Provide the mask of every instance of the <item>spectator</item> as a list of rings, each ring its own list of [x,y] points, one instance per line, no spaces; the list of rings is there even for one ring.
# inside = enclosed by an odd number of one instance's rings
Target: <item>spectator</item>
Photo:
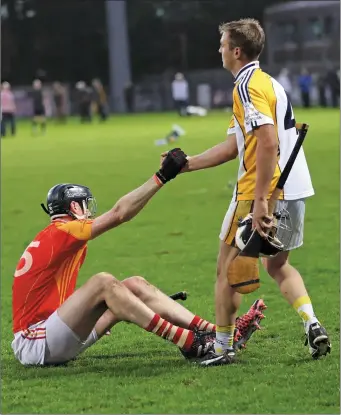
[[[2,82],[1,95],[1,136],[6,136],[7,123],[10,125],[11,133],[12,136],[15,136],[16,130],[15,116],[16,110],[14,95],[8,82]]]
[[[54,82],[53,87],[53,98],[55,106],[56,112],[56,118],[58,122],[65,123],[66,121],[66,93],[65,89],[61,83],[59,82]]]
[[[327,106],[326,91],[326,78],[323,74],[319,73],[317,77],[317,84],[319,99],[319,104],[321,107],[325,107]]]
[[[176,107],[178,111],[180,116],[188,115],[187,114],[187,108],[189,97],[189,92],[188,83],[183,74],[178,72],[175,76],[175,78],[172,83],[172,96]]]
[[[95,78],[92,82],[93,90],[93,97],[94,111],[95,113],[96,111],[99,116],[101,121],[105,121],[107,117],[107,97],[103,86],[100,80]]]
[[[326,82],[330,89],[331,93],[332,102],[332,106],[335,107],[335,108],[339,106],[340,88],[340,82],[338,74],[338,71],[333,68],[330,68],[327,73],[326,78]]]
[[[38,79],[33,81],[33,90],[31,91],[31,95],[33,102],[33,111],[32,126],[32,130],[33,134],[36,134],[38,124],[40,124],[41,133],[45,135],[46,129],[46,111],[42,86],[42,82]]]
[[[312,77],[306,68],[303,68],[299,77],[299,85],[301,92],[301,99],[304,107],[306,108],[310,108],[310,91],[312,84]]]
[[[126,107],[129,113],[130,111],[130,113],[134,112],[134,86],[132,82],[128,82],[125,86],[124,91]]]
[[[79,111],[80,119],[82,123],[87,122],[91,122],[92,120],[91,112],[92,92],[90,88],[88,87],[84,81],[80,81],[76,83],[77,95],[77,99]]]
[[[292,85],[291,81],[289,77],[289,71],[287,68],[283,68],[280,72],[278,76],[277,80],[282,86],[287,94],[289,100],[291,101],[292,89]]]

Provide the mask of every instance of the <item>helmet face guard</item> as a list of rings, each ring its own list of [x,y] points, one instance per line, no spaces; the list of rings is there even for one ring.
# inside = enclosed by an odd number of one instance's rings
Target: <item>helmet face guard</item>
[[[292,232],[291,220],[289,213],[286,209],[282,209],[279,213],[274,213],[273,225],[268,233],[267,238],[263,239],[260,254],[263,257],[274,257],[280,252],[286,250],[291,240]],[[252,214],[248,214],[244,219],[240,220],[235,239],[237,247],[242,251],[248,242],[253,232],[252,225]]]
[[[72,184],[58,184],[49,190],[47,197],[47,209],[43,203],[41,205],[44,211],[49,215],[51,219],[68,215],[76,219],[87,219],[92,218],[96,215],[97,206],[96,201],[88,187],[82,185]],[[70,210],[71,202],[77,202],[80,206],[83,212],[83,215],[76,214]]]
[[[75,200],[76,203],[77,201],[82,209],[83,213],[82,215],[78,215],[70,210],[68,210],[68,214],[76,219],[89,219],[94,218],[97,210],[97,206],[96,199],[92,197],[87,198],[80,201]]]
[[[87,201],[83,201],[83,212],[87,212],[88,216],[88,218],[93,218],[96,216],[97,210],[97,203],[95,198],[93,197],[89,197],[85,200]]]

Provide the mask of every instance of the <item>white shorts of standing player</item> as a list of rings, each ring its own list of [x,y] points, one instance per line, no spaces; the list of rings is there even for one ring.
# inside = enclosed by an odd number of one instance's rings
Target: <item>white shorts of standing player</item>
[[[296,249],[303,245],[304,229],[305,207],[305,199],[299,199],[297,200],[293,200],[285,201],[281,200],[277,202],[275,211],[278,212],[283,209],[287,210],[290,216],[292,231],[290,242],[286,248],[287,251]],[[221,227],[221,231],[219,236],[220,240],[224,241],[233,225],[233,221],[239,218],[238,209],[243,202],[231,201],[231,202],[225,216]],[[277,236],[279,240],[284,239],[281,234],[281,230],[280,228]],[[236,235],[232,235],[233,238]]]

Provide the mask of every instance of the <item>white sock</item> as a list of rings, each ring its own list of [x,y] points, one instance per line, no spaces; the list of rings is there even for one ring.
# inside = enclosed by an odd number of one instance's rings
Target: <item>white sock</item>
[[[311,303],[309,304],[304,304],[297,309],[298,313],[301,317],[304,325],[305,331],[307,333],[311,324],[318,322]]]
[[[305,331],[307,333],[311,324],[318,322],[318,319],[316,318],[310,298],[308,295],[306,295],[301,297],[297,298],[293,304],[293,308],[297,311],[302,320],[304,325]]]
[[[229,326],[222,326],[224,327],[217,326],[216,329],[216,339],[214,343],[214,347],[216,355],[222,355],[227,350],[233,347],[234,332],[235,326],[236,325],[231,325]]]

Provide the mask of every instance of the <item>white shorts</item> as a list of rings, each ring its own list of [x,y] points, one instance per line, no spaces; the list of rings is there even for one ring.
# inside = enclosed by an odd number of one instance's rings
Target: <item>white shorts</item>
[[[300,200],[281,201],[283,200],[277,202],[275,211],[279,211],[285,209],[289,212],[291,220],[292,234],[290,241],[287,247],[287,250],[293,250],[303,245],[304,226],[305,208],[305,199],[298,199]],[[245,217],[249,213],[252,211],[253,201],[232,201],[230,205],[223,221],[219,238],[228,244],[234,246],[234,239],[238,225],[238,220]],[[278,237],[281,241],[281,232],[279,229]]]
[[[63,322],[56,311],[46,320],[40,322],[29,327],[29,329],[15,333],[15,337],[12,343],[12,347],[15,357],[24,365],[39,365],[58,364],[67,362],[73,359],[86,349],[95,343],[98,339],[95,329],[93,329],[86,341],[82,342],[78,336]]]

